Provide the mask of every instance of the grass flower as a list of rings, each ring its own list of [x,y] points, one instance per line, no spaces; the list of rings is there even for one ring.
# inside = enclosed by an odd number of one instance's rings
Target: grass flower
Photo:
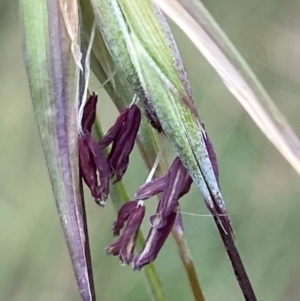
[[[23,0],[21,5],[24,42],[24,57],[37,121],[57,206],[81,295],[84,301],[96,301],[83,191],[82,180],[86,183],[96,203],[103,206],[110,195],[118,211],[113,227],[113,233],[119,239],[106,247],[106,252],[119,257],[123,264],[132,264],[137,271],[144,268],[155,299],[159,301],[167,300],[153,263],[171,232],[175,236],[196,300],[204,300],[184,236],[179,200],[194,184],[202,195],[206,206],[213,217],[232,264],[237,279],[246,300],[256,301],[255,295],[236,246],[234,234],[220,186],[217,158],[210,139],[195,105],[191,87],[171,30],[163,13],[151,0],[92,0],[88,1],[62,0],[41,0],[38,4],[32,0]],[[239,61],[239,57],[232,50],[216,48],[210,36],[215,37],[221,46],[226,39],[214,32],[207,37],[208,28],[201,33],[210,44],[199,48],[211,50],[203,53],[223,77],[227,74],[224,70],[224,64],[230,71],[226,83],[236,97],[241,101],[261,97],[268,105],[270,101],[251,73],[241,64],[232,64],[223,57],[228,51]],[[151,169],[158,151],[158,135],[165,137],[174,148],[176,156],[170,167],[166,167],[163,157],[152,180],[141,185],[137,190],[135,197],[129,201],[122,180],[129,165],[130,155],[137,141],[146,164]],[[121,113],[106,134],[102,135],[100,125],[96,117],[97,96],[95,92],[88,98],[89,76],[91,69],[103,85]],[[288,137],[292,137],[293,145],[300,145],[292,132],[283,119],[275,116],[264,125],[259,114],[254,114],[265,132],[270,128],[269,138],[281,149],[287,149],[285,158],[294,163],[298,172],[300,167],[296,151],[291,151]],[[146,211],[144,202],[157,195],[159,200],[156,211],[150,218],[151,227],[145,240],[140,229]],[[290,134],[285,137],[275,124],[283,124]],[[204,13],[199,23],[214,24]],[[170,4],[170,11],[177,10],[168,1],[162,1]],[[192,15],[195,20],[199,19],[198,14]],[[239,74],[246,74],[242,81]],[[246,87],[246,94],[241,87]]]
[[[177,156],[167,174],[167,175],[157,178],[141,186],[137,192],[134,200],[124,204],[119,211],[117,220],[115,221],[113,231],[114,235],[119,235],[126,220],[128,224],[119,240],[113,244],[109,245],[106,249],[109,254],[120,256],[121,261],[128,264],[133,262],[134,269],[140,269],[145,265],[151,263],[157,256],[165,241],[170,233],[174,223],[179,205],[178,201],[190,188],[192,181],[185,168]],[[143,204],[145,200],[162,192],[162,196],[158,204],[156,215],[151,216],[150,220],[152,225],[142,250],[137,256],[134,256],[134,247],[138,231],[143,219],[145,210]],[[123,249],[131,250],[129,258],[123,255]],[[127,240],[123,237],[132,236],[135,239]]]

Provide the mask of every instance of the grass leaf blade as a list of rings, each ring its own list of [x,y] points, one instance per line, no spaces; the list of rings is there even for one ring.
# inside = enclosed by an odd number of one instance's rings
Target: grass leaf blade
[[[231,43],[226,36],[200,1],[192,0],[165,0],[161,1],[155,0],[154,2],[183,30],[220,76],[228,89],[241,104],[261,130],[274,145],[295,170],[300,174],[300,141],[288,123],[242,57]]]
[[[42,0],[38,2],[30,0],[23,0],[21,4],[21,14],[23,29],[24,56],[34,108],[52,186],[60,218],[64,231],[76,277],[83,301],[94,301],[95,297],[89,248],[89,244],[81,184],[79,180],[77,139],[77,110],[79,75],[79,71],[71,51],[71,40],[67,32],[58,0],[50,1]]]

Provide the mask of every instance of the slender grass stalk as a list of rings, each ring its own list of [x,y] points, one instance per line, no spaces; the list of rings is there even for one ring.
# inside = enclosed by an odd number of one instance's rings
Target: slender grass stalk
[[[227,251],[229,257],[233,267],[235,275],[243,294],[246,301],[256,301],[257,299],[248,276],[241,258],[235,244],[235,242],[232,236],[225,233],[223,228],[219,221],[218,221],[216,217],[214,217],[215,222],[218,228],[219,232]],[[231,229],[227,229],[228,232]]]
[[[195,301],[203,301],[205,300],[204,295],[202,291],[195,266],[193,262],[192,256],[191,256],[187,241],[182,230],[182,229],[175,225],[172,230],[173,237],[175,238],[181,259],[184,265],[194,297]]]

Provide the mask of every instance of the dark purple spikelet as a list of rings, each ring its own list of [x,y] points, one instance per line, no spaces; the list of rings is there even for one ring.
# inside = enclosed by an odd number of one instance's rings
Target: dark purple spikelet
[[[150,198],[164,191],[165,188],[168,182],[168,174],[163,176],[162,176],[151,181],[146,183],[138,188],[136,195],[136,199],[141,200],[145,200]]]
[[[130,202],[126,202],[121,208],[118,213],[117,219],[114,223],[113,229],[113,233],[116,237],[117,236],[120,234],[120,230],[122,230],[126,221],[127,221],[132,210],[134,210],[137,206],[137,202],[135,201],[128,201]]]
[[[119,255],[121,247],[121,241],[120,239],[115,242],[109,245],[105,248],[106,253],[110,255],[117,256]]]
[[[128,167],[130,153],[132,152],[138,131],[140,125],[141,119],[141,113],[139,107],[134,104],[129,108],[125,109],[120,115],[113,126],[109,130],[107,133],[99,143],[100,148],[104,148],[112,143],[112,147],[107,159],[108,164],[110,168],[111,175],[115,177],[115,183],[121,180]]]
[[[101,148],[105,148],[109,146],[112,142],[117,139],[118,135],[121,130],[121,129],[127,118],[129,108],[126,108],[126,109],[122,111],[115,122],[115,123],[108,131],[104,137],[100,140],[99,144]]]
[[[186,170],[178,157],[176,157],[167,174],[151,181],[141,186],[137,191],[136,196],[136,200],[125,203],[119,211],[117,220],[114,223],[113,231],[114,235],[119,235],[125,224],[127,222],[126,226],[121,236],[118,241],[108,246],[105,250],[110,254],[119,255],[121,261],[128,264],[133,261],[135,269],[140,269],[145,265],[153,261],[157,256],[173,226],[175,218],[178,213],[178,202],[179,198],[189,191],[192,181]],[[162,197],[158,204],[156,214],[151,217],[152,226],[144,246],[140,254],[134,258],[134,249],[136,241],[136,236],[145,213],[145,211],[142,200],[150,198],[159,193],[163,193]]]
[[[100,142],[96,142],[92,136],[91,132],[94,121],[95,123],[96,113],[97,96],[94,92],[85,104],[81,123],[82,131],[79,135],[79,149],[80,169],[81,175],[89,188],[93,197],[99,205],[104,205],[110,191],[109,186],[109,180],[115,176],[115,183],[121,180],[128,167],[130,154],[133,148],[141,120],[141,113],[139,108],[134,103],[130,108],[126,108],[119,116],[114,124]],[[112,144],[111,150],[107,158],[103,155],[103,149],[110,145]]]
[[[183,196],[188,193],[190,189],[193,182],[193,181],[190,175],[187,173],[186,177],[184,181],[179,195],[179,199]]]
[[[141,120],[141,114],[140,109],[135,105],[133,105],[129,108],[127,117],[122,128],[113,144],[112,150],[108,157],[108,161],[112,171],[116,178],[115,181],[117,182],[121,180],[124,174],[127,169],[129,161],[129,156],[132,151],[138,131]]]
[[[179,197],[182,190],[185,179],[187,175],[187,171],[177,156],[174,161],[169,170],[168,175],[168,182],[165,188],[162,199],[159,202],[158,210],[156,213],[156,218],[151,217],[151,222],[153,227],[157,229],[164,227],[168,216],[173,212],[175,208],[178,204]]]
[[[82,177],[84,181],[89,188],[93,196],[96,195],[96,188],[98,184],[97,181],[96,166],[92,158],[86,141],[85,136],[80,136],[78,140],[79,155],[80,171]]]
[[[138,204],[138,205],[135,210],[132,210],[122,236],[122,240],[120,252],[119,257],[122,262],[127,264],[131,263],[134,257],[134,252],[136,244],[137,237],[139,229],[144,217],[145,213],[145,209],[144,205]]]
[[[170,179],[170,177],[178,172],[181,176],[185,175],[184,181],[182,183],[179,194],[178,199],[187,193],[190,189],[192,183],[192,179],[189,175],[178,157],[176,157],[169,171],[166,175],[162,176],[144,184],[138,188],[136,195],[136,199],[141,200],[145,200],[150,198],[160,193],[165,191],[168,185],[170,185],[170,190],[172,185],[177,189],[178,184],[174,183],[174,179]]]
[[[80,172],[83,179],[86,184],[89,188],[93,197],[94,197],[97,204],[102,205],[104,204],[109,194],[109,182],[110,174],[108,165],[102,151],[98,146],[89,132],[85,132],[84,134],[79,136],[78,140],[79,148],[79,160]]]
[[[87,131],[91,133],[92,127],[93,123],[94,124],[96,116],[96,108],[98,97],[94,92],[89,98],[85,105],[82,118],[82,126],[83,132]]]
[[[148,235],[145,243],[143,248],[139,254],[139,255],[134,258],[133,262],[133,266],[135,270],[140,270],[144,266],[150,263],[155,260],[158,254],[170,233],[172,228],[173,227],[177,212],[173,211],[166,219],[165,224],[162,228],[158,229],[152,227]]]
[[[99,176],[99,185],[97,185],[96,190],[96,195],[92,195],[95,197],[97,203],[102,204],[106,200],[108,196],[110,191],[109,186],[110,171],[105,157],[103,153],[102,154],[102,150],[99,146],[95,141],[90,133],[86,132],[88,133],[85,133],[85,137],[91,156],[93,161],[96,166]]]
[[[92,126],[95,121],[96,113],[97,96],[93,93],[85,105],[82,118],[82,129],[83,133],[80,133],[78,139],[79,159],[80,173],[84,181],[89,188],[93,197],[94,197],[97,204],[103,205],[107,198],[109,194],[109,182],[110,174],[109,167],[107,163],[106,159],[101,149],[92,136],[91,132]]]
[[[125,228],[123,232],[119,238],[116,243],[110,244],[106,249],[106,253],[114,255],[118,255],[122,262],[127,264],[131,263],[134,257],[134,252],[136,244],[137,237],[139,229],[144,217],[145,213],[145,208],[142,202],[136,201],[131,201],[123,205],[119,212],[118,217],[114,224],[114,234],[119,235],[120,231],[124,226],[125,222],[127,222]]]

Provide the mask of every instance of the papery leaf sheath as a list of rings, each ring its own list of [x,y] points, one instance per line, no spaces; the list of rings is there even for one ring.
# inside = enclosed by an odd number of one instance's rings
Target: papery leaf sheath
[[[42,1],[24,0],[21,3],[21,13],[23,29],[23,40],[25,63],[28,76],[33,104],[53,190],[59,214],[65,235],[82,299],[86,301],[95,300],[88,239],[83,201],[79,179],[77,133],[77,119],[79,71],[71,49],[73,41],[69,36],[61,10],[60,1],[56,0]],[[79,26],[70,20],[69,26]]]

